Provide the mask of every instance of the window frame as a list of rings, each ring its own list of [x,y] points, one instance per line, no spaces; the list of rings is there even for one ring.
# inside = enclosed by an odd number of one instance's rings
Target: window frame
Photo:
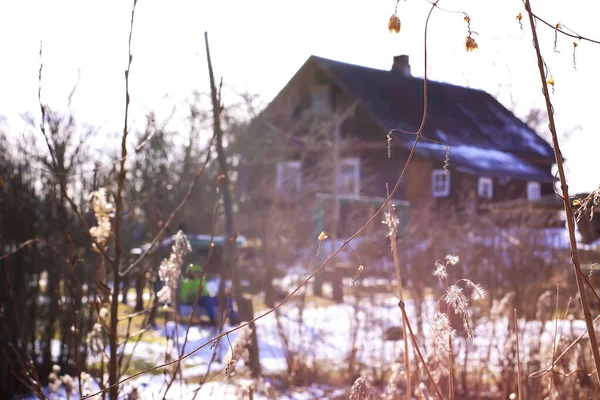
[[[277,163],[276,172],[276,179],[275,186],[277,189],[281,189],[285,183],[283,174],[284,172],[284,167],[297,169],[298,173],[296,177],[295,188],[295,192],[300,192],[302,188],[302,173],[301,162],[298,160],[285,160]]]
[[[341,183],[341,172],[342,168],[346,166],[350,166],[354,167],[352,176],[354,183],[354,190],[349,193],[344,193],[342,194],[357,195],[360,193],[360,187],[361,165],[360,158],[356,157],[346,157],[339,160],[337,168],[337,188],[339,193]]]
[[[332,106],[331,101],[331,89],[330,85],[326,84],[313,84],[311,88],[311,110],[315,116],[326,116],[330,114]]]
[[[541,183],[536,181],[528,181],[527,184],[526,188],[526,192],[527,200],[529,200],[533,201],[541,199]],[[531,196],[532,190],[536,190],[535,195],[536,196]]]
[[[431,177],[431,192],[433,197],[448,197],[450,193],[450,171],[445,171],[442,169],[433,169]],[[443,178],[443,186],[444,186],[442,190],[438,190],[437,185],[439,176]]]
[[[486,200],[492,200],[494,196],[494,190],[493,179],[489,177],[479,177],[478,180],[478,187],[477,191],[478,195],[478,198]],[[489,186],[489,195],[485,191],[485,189],[488,184]]]

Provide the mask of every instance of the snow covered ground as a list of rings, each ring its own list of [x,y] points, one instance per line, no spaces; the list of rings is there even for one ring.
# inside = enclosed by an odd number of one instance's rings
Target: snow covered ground
[[[318,306],[308,303],[302,313],[297,302],[284,305],[280,310],[278,323],[276,314],[272,313],[257,321],[256,326],[261,366],[265,374],[285,373],[287,369],[285,342],[292,351],[300,353],[306,362],[324,368],[346,370],[353,347],[357,348],[356,358],[360,366],[387,369],[399,356],[404,346],[402,340],[386,342],[383,338],[385,330],[401,325],[401,314],[395,297],[384,294],[378,294],[358,301],[352,296],[346,296],[346,303]],[[198,380],[210,369],[218,378],[202,386],[196,398],[233,399],[242,398],[243,387],[237,378],[227,379],[224,373],[231,342],[235,342],[238,332],[229,334],[229,340],[222,339],[214,350],[207,346],[188,357],[182,364],[182,375],[190,384],[180,384],[178,380],[172,385],[167,399],[192,399],[196,393]],[[145,365],[160,365],[166,358],[166,352],[170,352],[170,358],[175,359],[182,354],[191,352],[203,345],[218,334],[217,328],[202,326],[188,326],[169,322],[155,331],[149,333],[134,348],[134,343],[129,343],[125,351],[137,361],[143,361]],[[473,368],[486,362],[488,351],[490,355],[489,367],[499,365],[503,357],[504,346],[511,334],[508,330],[509,318],[492,321],[482,318],[475,322],[475,337],[469,342],[468,365]],[[127,392],[132,387],[137,387],[143,399],[161,398],[165,385],[165,376],[159,371],[136,378],[122,388]],[[431,351],[429,340],[431,335],[429,321],[434,314],[437,302],[431,298],[424,306],[423,332],[418,331],[415,304],[410,300],[405,303],[409,320],[421,346]],[[577,336],[585,332],[585,322],[576,320],[546,322],[541,339],[544,344],[551,344],[556,326],[559,335],[567,337]],[[327,399],[327,393],[335,393],[331,398],[339,398],[345,393],[323,386],[312,385],[308,388],[297,389],[276,395],[278,399]],[[527,363],[530,349],[540,335],[541,322],[520,320],[519,325],[520,334],[521,360]],[[459,360],[463,359],[465,352],[464,340],[456,339],[456,355]],[[367,279],[360,284],[380,285],[387,282],[374,278],[372,282]],[[295,278],[289,274],[281,283],[285,286],[294,284]],[[62,400],[66,398],[57,393],[55,399]],[[183,347],[187,330],[187,344]],[[262,399],[258,392],[254,398]],[[216,350],[215,360],[210,363]],[[548,364],[552,355],[548,354]],[[225,330],[233,328],[226,325]]]

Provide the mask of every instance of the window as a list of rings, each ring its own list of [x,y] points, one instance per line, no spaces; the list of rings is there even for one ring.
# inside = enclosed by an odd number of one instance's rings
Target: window
[[[493,198],[493,181],[491,178],[487,177],[479,177],[478,182],[478,197],[482,199],[487,199],[489,200]]]
[[[440,170],[433,170],[432,175],[432,195],[435,197],[445,197],[449,195],[450,191],[450,173],[448,170],[444,175],[444,170],[438,169]]]
[[[312,89],[312,110],[315,115],[319,116],[328,115],[330,112],[330,90],[328,85],[314,85]]]
[[[539,200],[541,197],[541,186],[539,182],[535,182],[531,181],[527,183],[527,199],[530,200]]]
[[[360,158],[346,158],[339,161],[337,178],[338,186],[338,193],[343,194],[358,194],[360,189]]]
[[[301,166],[300,161],[284,161],[277,164],[276,185],[277,188],[285,190],[285,191],[298,192],[301,190]]]

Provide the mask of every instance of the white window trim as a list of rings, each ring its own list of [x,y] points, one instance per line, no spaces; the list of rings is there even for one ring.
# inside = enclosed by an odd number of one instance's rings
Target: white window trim
[[[432,195],[435,197],[447,197],[450,193],[450,171],[445,171],[442,169],[437,169],[432,171],[431,184]],[[444,180],[444,188],[441,190],[437,190],[436,185],[437,177],[438,179],[441,175]]]
[[[530,200],[539,200],[541,197],[541,185],[539,182],[533,181],[529,181],[527,184],[527,199]]]
[[[284,166],[288,168],[293,168],[297,169],[299,173],[297,175],[295,184],[297,192],[300,192],[302,184],[301,179],[301,165],[300,161],[282,161],[277,163],[276,180],[276,188],[281,188],[285,182],[284,181],[283,170],[284,172]]]
[[[339,161],[337,174],[338,180],[338,188],[341,182],[339,182],[341,175],[341,167],[346,166],[354,166],[354,172],[353,176],[354,182],[354,192],[346,194],[351,194],[358,195],[360,191],[360,168],[361,170],[360,158],[354,157],[352,158],[344,158]]]
[[[493,199],[494,191],[492,178],[486,177],[479,177],[478,180],[478,197],[482,199],[490,200]],[[488,194],[485,190],[487,184],[488,186],[489,184],[490,191]]]

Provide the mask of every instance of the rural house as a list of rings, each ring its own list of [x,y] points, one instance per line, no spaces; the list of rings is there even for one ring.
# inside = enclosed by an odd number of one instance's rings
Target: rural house
[[[394,57],[390,70],[380,70],[311,56],[273,100],[253,125],[259,135],[266,130],[275,130],[286,138],[287,147],[283,157],[272,165],[271,189],[292,201],[303,198],[299,193],[308,193],[309,199],[330,198],[359,202],[363,199],[382,199],[386,194],[386,183],[393,187],[413,145],[416,136],[393,132],[389,158],[387,133],[394,128],[414,132],[418,130],[423,114],[423,79],[411,75],[408,55]],[[460,209],[471,207],[480,211],[484,205],[512,200],[538,200],[553,193],[553,177],[551,173],[554,157],[551,146],[489,94],[484,91],[428,80],[427,117],[423,132],[424,137],[431,140],[420,140],[410,167],[394,197],[401,204],[430,204],[440,207],[447,205]],[[315,142],[321,150],[321,156],[338,166],[329,168],[337,185],[314,185],[315,180],[322,179],[323,172],[315,170],[316,160],[310,152]],[[310,124],[305,119],[306,114],[334,123],[318,125],[326,127],[327,140],[311,141],[306,139]],[[240,179],[241,192],[254,185],[250,167]],[[341,220],[348,219],[342,204],[335,212]],[[445,172],[446,145],[448,149],[448,166]]]

